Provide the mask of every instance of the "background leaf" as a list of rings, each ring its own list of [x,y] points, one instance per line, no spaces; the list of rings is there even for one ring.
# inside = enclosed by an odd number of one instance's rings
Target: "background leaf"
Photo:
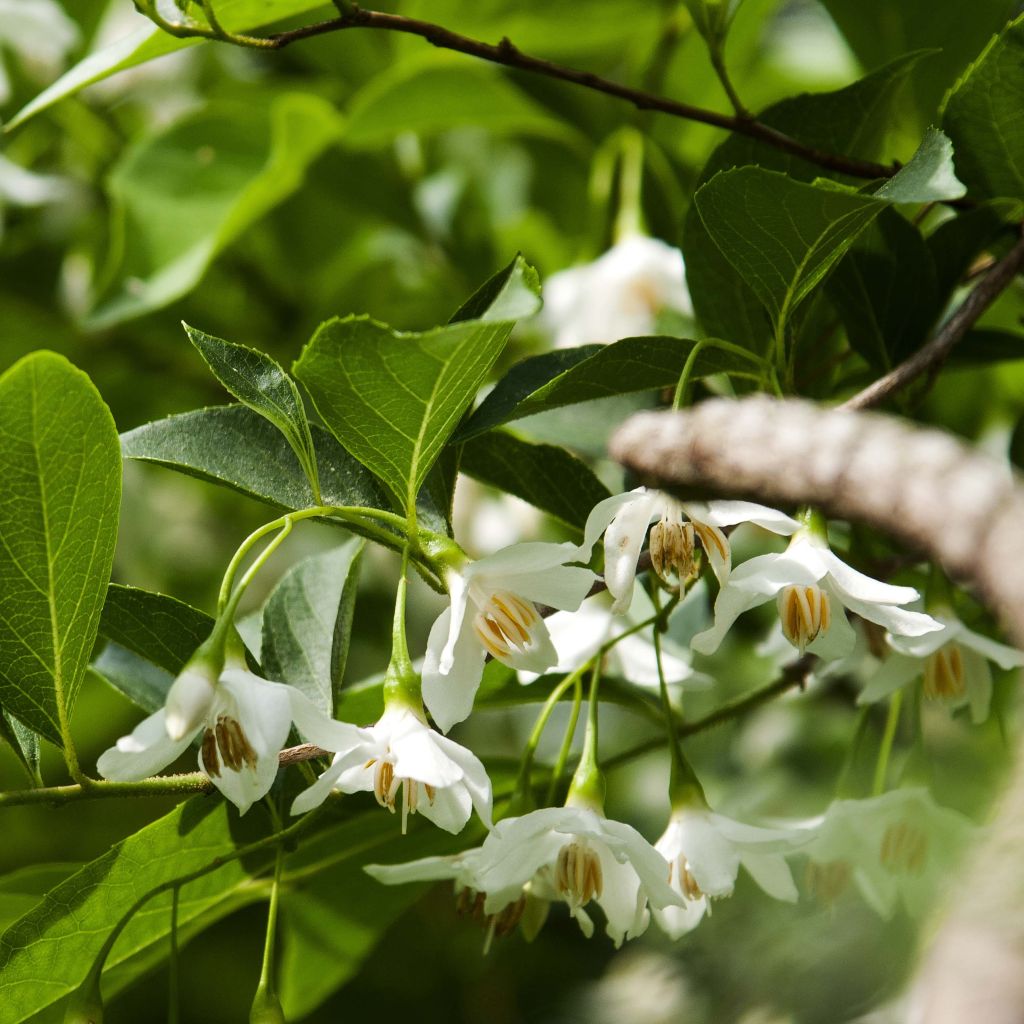
[[[942,131],[930,126],[923,140],[911,159],[876,191],[874,195],[895,203],[928,203],[961,198],[966,192],[966,187],[957,179],[954,167],[952,143]]]
[[[695,194],[695,204],[710,235],[736,270],[749,284],[768,311],[778,331],[804,299],[811,293],[859,234],[884,208],[880,200],[852,192],[804,184],[778,173],[752,166],[719,173]]]
[[[266,677],[293,685],[304,693],[325,713],[333,715],[336,696],[342,685],[353,619],[363,541],[353,539],[329,551],[309,557],[292,567],[275,587],[263,609],[261,661]]]
[[[91,670],[112,687],[149,715],[164,707],[167,696],[176,674],[153,663],[143,656],[112,641],[106,645],[91,665]]]
[[[231,394],[245,405],[266,418],[282,432],[295,453],[312,487],[314,499],[320,499],[317,463],[310,428],[301,397],[293,380],[274,359],[258,350],[216,338],[185,324],[189,337],[217,378]]]
[[[466,321],[422,333],[399,333],[364,316],[331,320],[320,327],[295,364],[295,374],[308,390],[321,417],[341,443],[387,485],[400,509],[407,510],[452,432],[508,340],[513,325],[509,322]]]
[[[542,305],[540,280],[536,270],[518,253],[509,264],[483,284],[450,318],[449,323],[477,320],[488,321],[518,321],[527,319],[539,311]]]
[[[1024,15],[1008,25],[990,44],[956,84],[946,101],[942,126],[955,145],[957,174],[973,195],[983,198],[1008,197],[1024,200],[1024,122],[1020,116],[1024,103]]]
[[[462,449],[462,471],[481,481],[522,499],[581,531],[591,508],[611,494],[587,465],[563,448],[546,444],[532,444],[505,431],[493,430],[472,439]]]
[[[59,355],[41,351],[18,362],[0,378],[0,476],[6,481],[0,508],[0,703],[21,721],[55,742],[61,742],[61,718],[70,714],[92,650],[112,564],[121,493],[121,464],[113,418],[88,377]]]

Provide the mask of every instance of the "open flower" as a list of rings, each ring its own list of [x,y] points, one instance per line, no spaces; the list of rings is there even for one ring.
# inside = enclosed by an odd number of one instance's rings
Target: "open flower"
[[[918,678],[923,677],[923,690],[927,698],[947,702],[951,707],[970,706],[972,720],[977,724],[987,719],[992,693],[992,679],[989,660],[1006,670],[1024,665],[1024,653],[971,630],[951,613],[937,616],[941,629],[918,637],[890,637],[893,651],[871,678],[858,700],[861,704],[877,701]]]
[[[816,895],[829,901],[836,899],[851,879],[868,902],[882,917],[891,917],[901,899],[911,913],[919,915],[929,908],[941,883],[956,884],[952,869],[976,830],[965,816],[936,804],[926,789],[918,787],[895,790],[877,797],[860,800],[835,800],[821,817],[805,824],[813,835],[806,849],[809,859],[808,878]]]
[[[595,261],[554,274],[545,282],[543,308],[540,322],[552,335],[556,349],[595,343],[610,343],[627,337],[650,335],[656,330],[658,314],[669,310],[688,317],[693,314],[681,251],[659,240],[641,235],[631,235],[616,244]]]
[[[465,826],[474,807],[488,828],[491,822],[492,796],[490,781],[482,764],[472,752],[432,730],[417,712],[403,703],[392,703],[373,727],[357,730],[348,746],[331,748],[338,751],[331,766],[315,783],[296,798],[291,809],[293,814],[305,812],[320,804],[332,790],[348,793],[363,791],[373,792],[379,804],[393,812],[401,790],[402,830],[404,834],[409,813],[419,813],[447,831],[457,834]]]
[[[749,560],[734,570],[718,595],[714,609],[714,626],[693,638],[692,648],[702,654],[712,654],[740,614],[777,596],[783,635],[802,652],[806,649],[827,659],[839,658],[851,652],[856,638],[844,612],[844,608],[888,629],[894,636],[917,637],[941,629],[941,624],[929,615],[899,607],[919,598],[914,588],[889,585],[860,573],[839,559],[822,539],[802,530],[782,553],[762,555]]]
[[[448,573],[450,605],[435,622],[430,632],[422,673],[423,698],[429,711],[443,732],[469,715],[488,654],[513,668],[541,673],[556,663],[557,655],[537,603],[565,610],[578,609],[596,578],[590,570],[565,564],[586,557],[588,546],[531,542],[512,546]]]
[[[592,901],[598,902],[606,917],[606,932],[617,945],[644,932],[649,920],[647,904],[657,908],[681,904],[681,899],[668,884],[668,866],[664,858],[632,826],[607,819],[589,807],[570,806],[538,810],[499,822],[485,840],[475,864],[474,888],[485,894],[484,913],[495,914],[520,897],[528,885],[535,894],[565,901],[587,936],[594,928],[584,908]]]
[[[237,664],[211,676],[200,666],[190,665],[181,673],[170,690],[166,704],[100,756],[96,766],[103,777],[115,781],[134,781],[149,777],[173,762],[202,734],[198,764],[214,785],[244,813],[268,792],[276,777],[281,749],[285,747],[292,722],[308,741],[323,745],[343,744],[348,736],[359,731],[353,726],[327,718],[297,688],[263,679]]]
[[[586,600],[576,613],[560,612],[547,618],[547,625],[558,656],[557,662],[548,671],[559,673],[571,672],[590,660],[604,644],[615,641],[604,656],[602,674],[621,678],[640,686],[659,687],[657,660],[650,627],[622,637],[630,630],[656,614],[652,601],[638,582],[628,612],[620,616],[614,615],[608,595],[600,594]],[[689,640],[707,621],[705,589],[698,582],[670,616],[667,631],[661,638],[662,666],[668,684],[680,684],[689,689],[704,688],[712,685],[711,677],[693,670],[689,649]],[[529,683],[538,677],[538,673],[519,671],[519,682]]]
[[[731,896],[741,864],[765,892],[779,900],[796,901],[798,894],[785,856],[811,839],[802,829],[768,829],[742,824],[704,807],[690,806],[674,809],[666,831],[654,846],[668,862],[670,885],[682,899],[682,905],[670,905],[653,911],[656,922],[673,939],[695,928],[709,908],[709,899]]]
[[[731,549],[722,528],[749,522],[778,534],[790,535],[801,527],[797,521],[781,512],[755,503],[743,501],[682,502],[664,493],[640,487],[630,492],[612,496],[598,503],[590,513],[586,527],[588,537],[605,533],[605,582],[615,601],[614,611],[621,614],[629,607],[640,554],[650,523],[657,523],[651,531],[650,547],[653,565],[659,576],[669,582],[673,576],[680,582],[692,577],[696,570],[694,559],[695,539],[699,540],[712,569],[722,584],[728,579],[731,567]]]

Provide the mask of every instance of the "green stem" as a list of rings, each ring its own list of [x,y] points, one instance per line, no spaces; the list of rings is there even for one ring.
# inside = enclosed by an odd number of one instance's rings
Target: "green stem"
[[[567,804],[574,803],[599,808],[603,806],[604,794],[604,779],[598,763],[599,703],[598,695],[601,676],[601,659],[595,659],[593,663],[588,701],[588,710],[584,744],[579,763],[573,777],[566,800]]]
[[[0,807],[33,804],[61,805],[84,799],[111,797],[135,797],[188,795],[211,791],[212,785],[204,774],[197,772],[175,776],[154,778],[130,782],[113,782],[101,779],[89,781],[85,784],[76,784],[0,793]]]
[[[642,195],[644,152],[644,136],[634,128],[622,128],[621,141],[621,156],[619,170],[619,196],[618,209],[613,229],[613,241],[617,242],[634,235],[644,233],[645,228],[642,207]]]
[[[702,350],[709,344],[708,339],[699,339],[688,355],[679,378],[671,407],[674,412],[683,407],[697,358]]]
[[[582,695],[581,674],[576,674],[574,680],[573,702],[569,720],[564,733],[562,743],[552,770],[546,797],[546,804],[550,805],[554,803],[557,786],[565,771],[577,727],[582,704]]]
[[[719,45],[710,47],[710,57],[713,68],[737,116],[742,119],[751,119],[752,115],[748,108],[743,104],[734,87],[726,67],[721,42]]]
[[[276,854],[273,880],[270,894],[263,960],[260,979],[257,992],[268,998],[276,999],[275,956],[280,888],[284,850],[283,845],[279,845]]]
[[[897,690],[891,698],[884,732],[875,770],[872,791],[872,796],[880,796],[885,790],[890,758],[902,706],[903,690]]]

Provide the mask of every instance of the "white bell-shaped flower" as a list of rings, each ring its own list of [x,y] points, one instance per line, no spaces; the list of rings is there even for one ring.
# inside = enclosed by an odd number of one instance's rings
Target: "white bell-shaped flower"
[[[798,533],[784,552],[762,555],[749,560],[733,570],[714,603],[714,626],[693,638],[692,649],[703,654],[713,654],[740,614],[777,597],[783,634],[795,646],[831,660],[851,653],[856,636],[846,617],[844,608],[886,628],[893,636],[918,637],[941,629],[941,623],[926,614],[901,607],[919,598],[914,588],[886,584],[860,573],[838,558],[823,540],[806,531]]]
[[[684,580],[694,572],[694,539],[699,540],[705,556],[720,582],[725,584],[731,572],[731,548],[722,529],[748,522],[780,535],[790,535],[801,527],[797,521],[784,513],[752,502],[738,501],[682,502],[665,493],[640,487],[633,491],[613,496],[598,503],[591,512],[586,525],[587,538],[604,533],[605,582],[615,601],[614,610],[620,614],[628,608],[632,596],[638,560],[651,522],[656,524],[651,531],[651,552],[655,570],[664,578]]]
[[[409,813],[419,813],[447,831],[457,834],[465,826],[474,807],[484,824],[490,827],[492,807],[491,784],[483,765],[472,752],[433,730],[413,708],[398,701],[388,706],[379,721],[371,728],[354,730],[350,743],[343,747],[332,747],[337,753],[331,766],[315,783],[296,798],[292,806],[292,814],[305,812],[320,804],[332,790],[346,793],[373,792],[379,804],[394,813],[401,790],[402,828],[405,832]]]
[[[992,678],[989,661],[1004,669],[1024,666],[1024,653],[971,630],[952,613],[935,616],[942,628],[918,637],[890,636],[889,642],[893,650],[869,680],[859,699],[859,703],[870,703],[881,699],[922,676],[925,698],[942,701],[953,707],[969,705],[973,722],[979,723],[987,719],[992,692]]]
[[[556,349],[595,343],[610,343],[628,337],[652,335],[655,331],[659,314],[666,310],[693,317],[692,305],[686,282],[683,258],[680,251],[655,238],[634,234],[617,243],[595,261],[556,273],[544,283],[544,306],[540,318],[541,325],[552,337]]]
[[[515,545],[449,572],[447,579],[451,605],[441,613],[430,631],[422,672],[423,701],[438,725],[445,732],[469,715],[488,654],[511,667],[541,673],[556,663],[557,655],[538,604],[565,610],[577,610],[597,578],[590,570],[566,564],[586,558],[590,549],[585,539],[583,546],[534,542]]]
[[[243,813],[268,792],[277,774],[280,753],[286,743],[292,723],[308,741],[329,747],[343,743],[356,727],[329,719],[294,687],[263,679],[238,665],[223,669],[214,687],[194,667],[186,668],[169,691],[167,705],[149,717],[100,756],[96,766],[103,777],[115,781],[134,781],[149,777],[173,762],[201,735],[199,765],[213,783]]]

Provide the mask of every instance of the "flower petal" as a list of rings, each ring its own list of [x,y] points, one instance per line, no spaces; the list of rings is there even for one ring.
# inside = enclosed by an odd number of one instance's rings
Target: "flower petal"
[[[463,629],[468,609],[469,596],[468,581],[464,575],[457,573],[450,573],[447,579],[450,603],[447,612],[446,627],[442,635],[435,636],[435,630],[445,612],[439,617],[431,631],[430,637],[434,646],[439,646],[437,656],[441,672],[446,674],[450,671],[456,643]]]
[[[717,500],[704,503],[698,502],[685,502],[682,506],[691,520],[722,528],[748,522],[774,533],[786,536],[793,534],[801,527],[799,522],[782,512],[757,503],[737,500]]]
[[[394,758],[394,773],[396,778],[410,778],[440,789],[460,782],[463,774],[461,769],[434,741],[435,732],[424,724],[420,729],[393,738],[390,745]]]
[[[137,781],[154,775],[177,759],[189,747],[194,737],[195,731],[177,740],[171,740],[167,733],[164,709],[160,709],[139,723],[131,733],[118,739],[115,745],[103,753],[97,761],[97,770],[101,776],[112,781]]]
[[[341,775],[349,766],[345,757],[339,754],[334,759],[331,766],[309,787],[294,798],[289,812],[293,815],[305,813],[322,804],[334,788]]]
[[[1024,652],[1012,647],[1000,643],[967,628],[963,627],[958,636],[958,641],[963,647],[971,649],[1004,669],[1010,669],[1024,665]]]
[[[830,549],[822,548],[818,553],[826,566],[830,577],[844,598],[848,596],[863,602],[879,604],[901,605],[909,603],[917,599],[919,595],[915,588],[890,585],[859,572],[840,559]]]
[[[920,659],[894,652],[890,654],[870,679],[858,698],[857,704],[872,703],[887,697],[922,674],[923,664]]]
[[[380,882],[391,885],[413,882],[452,879],[463,879],[471,873],[472,857],[477,851],[471,850],[463,853],[446,856],[433,856],[402,863],[384,865],[380,864],[369,864],[364,866],[364,871]]]
[[[440,658],[449,633],[450,609],[446,609],[435,622],[430,632],[422,669],[422,691],[425,705],[442,731],[447,732],[453,725],[469,717],[475,695],[479,687],[484,667],[485,653],[475,634],[471,618],[465,616],[453,648],[450,668],[443,674],[441,670]]]
[[[587,596],[597,578],[589,569],[558,564],[545,570],[524,572],[494,580],[495,590],[508,590],[531,601],[568,611],[576,611]]]
[[[992,694],[992,677],[988,661],[983,655],[971,650],[963,650],[963,656],[965,687],[973,724],[980,724],[988,718]]]
[[[856,645],[856,633],[850,625],[843,608],[833,593],[829,593],[827,585],[823,590],[832,600],[829,629],[823,631],[807,646],[807,650],[825,660],[833,661],[849,656]]]
[[[481,761],[468,749],[444,737],[437,736],[434,741],[450,759],[458,765],[462,772],[462,781],[470,797],[477,814],[489,829],[492,824],[492,815],[493,799],[491,782]]]
[[[658,493],[644,493],[623,504],[605,532],[604,544],[605,564],[604,580],[609,592],[614,598],[613,611],[617,614],[624,613],[628,609],[632,595],[638,560],[650,521],[658,515]]]
[[[591,847],[598,857],[602,873],[602,891],[597,901],[606,915],[606,931],[618,948],[626,937],[634,937],[634,930],[642,927],[646,917],[642,913],[645,901],[640,893],[640,879],[630,862],[620,862],[604,843],[598,842]]]
[[[929,615],[888,604],[863,601],[845,594],[843,601],[847,608],[860,616],[884,627],[894,636],[907,636],[916,637],[942,629],[942,624]]]
[[[472,806],[470,796],[462,783],[435,790],[432,800],[422,791],[419,795],[416,811],[447,832],[457,835],[464,828],[471,814]]]
[[[703,918],[708,907],[708,902],[705,897],[695,900],[683,899],[683,906],[669,906],[662,908],[653,908],[652,913],[656,923],[672,940],[677,940],[683,935],[693,930]]]
[[[796,902],[799,894],[793,879],[791,870],[783,855],[768,853],[748,853],[741,854],[741,863],[761,889],[773,898],[789,902]]]

